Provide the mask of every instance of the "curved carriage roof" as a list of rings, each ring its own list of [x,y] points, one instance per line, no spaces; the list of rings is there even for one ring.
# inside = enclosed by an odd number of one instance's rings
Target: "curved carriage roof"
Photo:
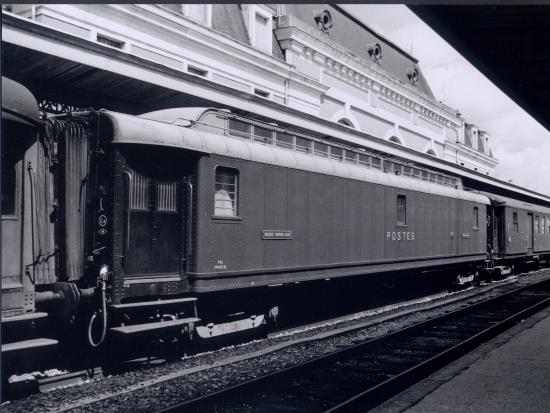
[[[2,76],[2,118],[35,127],[41,123],[37,101],[29,90],[22,85],[8,78]]]
[[[221,109],[210,107],[184,107],[182,108],[174,108],[155,111],[146,113],[139,115],[140,118],[158,121],[173,124],[178,124],[178,121],[184,120],[198,121],[204,113],[210,110],[220,111]]]
[[[499,195],[495,195],[481,191],[479,193],[483,195],[488,197],[494,205],[506,206],[508,207],[525,210],[537,212],[544,214],[550,215],[550,208],[530,203],[507,197]]]
[[[299,152],[275,146],[206,132],[195,129],[183,127],[172,124],[114,112],[102,110],[100,115],[110,122],[110,137],[114,143],[140,144],[172,147],[213,154],[295,169],[314,172],[409,190],[487,204],[491,203],[486,196],[412,178],[386,173],[375,169],[336,160]]]

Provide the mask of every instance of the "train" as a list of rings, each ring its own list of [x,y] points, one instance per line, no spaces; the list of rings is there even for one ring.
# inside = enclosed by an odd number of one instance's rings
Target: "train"
[[[35,98],[25,86],[2,77],[2,352],[4,376],[24,367],[21,360],[32,360],[34,355],[62,348],[64,354],[100,354],[103,361],[128,357],[133,343],[143,342],[184,348],[196,340],[208,341],[228,334],[258,330],[276,321],[281,309],[277,291],[300,283],[305,299],[310,285],[332,279],[392,278],[396,274],[416,274],[438,271],[459,283],[472,281],[484,274],[505,275],[517,267],[550,261],[550,207],[514,198],[465,188],[461,178],[446,172],[334,139],[315,137],[299,128],[212,107],[171,108],[135,116],[102,109],[53,114],[40,112]]]

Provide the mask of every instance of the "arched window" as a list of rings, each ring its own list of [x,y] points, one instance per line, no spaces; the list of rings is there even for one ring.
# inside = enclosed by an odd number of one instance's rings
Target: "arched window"
[[[428,149],[426,152],[428,155],[437,156],[436,152],[432,149]]]
[[[398,137],[394,136],[393,136],[389,138],[389,141],[396,143],[401,145],[402,143]]]
[[[349,119],[343,118],[337,121],[339,122],[336,122],[352,128],[355,128],[353,124]]]

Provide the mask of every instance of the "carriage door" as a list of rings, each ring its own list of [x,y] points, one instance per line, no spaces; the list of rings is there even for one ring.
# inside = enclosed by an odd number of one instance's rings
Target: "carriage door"
[[[152,167],[149,159],[134,165],[127,165],[122,175],[125,177],[126,201],[124,240],[125,244],[124,253],[124,275],[171,274],[178,274],[183,275],[183,228],[183,204],[184,178],[179,171],[178,165],[169,161],[157,162]]]
[[[534,217],[532,213],[528,213],[527,216],[528,220],[527,221],[526,245],[527,250],[528,254],[533,252],[534,236]]]

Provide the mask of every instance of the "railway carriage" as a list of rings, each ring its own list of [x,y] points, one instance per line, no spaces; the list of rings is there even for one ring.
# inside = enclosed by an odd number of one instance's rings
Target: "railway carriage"
[[[491,251],[491,257],[496,263],[495,267],[499,271],[506,273],[511,271],[512,266],[522,267],[528,264],[550,259],[550,208],[521,201],[512,198],[485,193],[491,199],[491,206],[486,210],[489,222],[488,229],[488,244]]]
[[[41,339],[33,343],[52,347],[60,339],[62,345],[77,355],[100,347],[115,357],[130,357],[134,343],[142,342],[173,346],[174,341],[185,346],[193,338],[211,339],[229,333],[254,331],[277,318],[280,293],[289,285],[302,284],[302,292],[326,279],[375,275],[385,280],[397,274],[413,274],[436,271],[469,280],[487,265],[487,240],[511,234],[495,231],[513,211],[494,196],[463,190],[460,178],[361,147],[352,147],[335,139],[309,136],[306,131],[213,108],[186,108],[165,110],[133,116],[102,109],[39,117],[35,100],[25,91],[32,113],[26,118],[28,139],[2,149],[3,165],[17,165],[13,174],[3,173],[3,223],[11,217],[4,216],[5,204],[21,205],[21,219],[3,227],[3,253],[19,256],[16,261],[2,260],[3,328],[18,317],[33,319],[49,316],[53,339]],[[533,235],[533,254],[548,252],[547,209],[519,208],[539,224]],[[31,342],[10,332],[13,349],[26,350]],[[5,287],[15,278],[22,281],[18,291]],[[505,252],[527,256],[531,250]],[[17,152],[16,163],[3,162]],[[2,116],[12,121],[7,109]],[[3,356],[12,348],[3,346]]]
[[[193,108],[148,113],[137,117],[106,111],[91,114],[98,123],[96,161],[90,161],[95,178],[88,182],[88,195],[95,207],[89,210],[88,262],[108,266],[112,272],[111,302],[114,309],[157,307],[157,298],[183,297],[169,300],[175,306],[199,296],[202,316],[213,317],[215,311],[273,314],[277,303],[261,300],[266,287],[339,277],[405,270],[452,267],[463,273],[474,273],[486,258],[486,233],[485,214],[481,213],[488,198],[456,188],[460,183],[445,176],[410,167],[406,177],[402,166],[378,156],[257,121],[236,117],[227,111]],[[212,330],[196,329],[200,334],[215,335],[260,325],[264,315],[256,319],[218,325]],[[246,304],[239,299],[220,299],[221,293],[250,289],[254,308],[243,308]],[[131,324],[127,323],[116,332],[132,333]],[[149,329],[143,318],[139,333]]]

